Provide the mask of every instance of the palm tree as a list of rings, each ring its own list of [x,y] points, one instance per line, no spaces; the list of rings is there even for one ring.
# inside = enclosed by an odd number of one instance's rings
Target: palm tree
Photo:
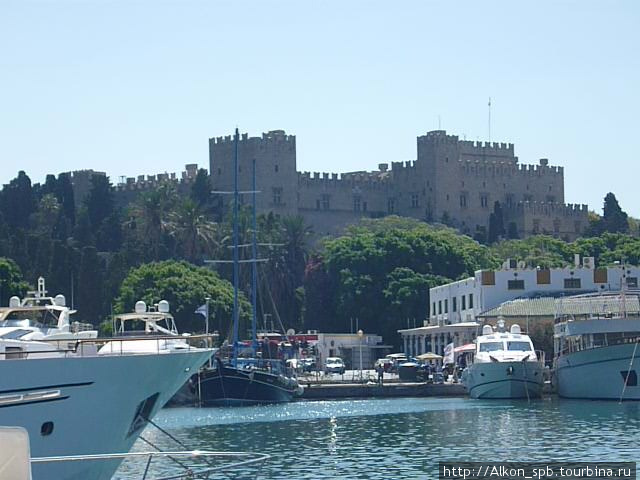
[[[135,228],[143,244],[147,245],[150,256],[152,260],[159,260],[161,251],[163,246],[164,235],[168,232],[168,219],[169,213],[175,204],[177,196],[174,188],[170,183],[166,183],[150,191],[142,193],[130,210],[131,217],[129,221],[129,226]]]
[[[194,263],[202,258],[202,254],[211,254],[214,247],[219,247],[219,230],[216,223],[208,220],[202,212],[202,208],[197,203],[190,199],[185,199],[176,209],[169,214],[169,223],[168,225],[170,233],[176,240],[176,248],[182,257]]]

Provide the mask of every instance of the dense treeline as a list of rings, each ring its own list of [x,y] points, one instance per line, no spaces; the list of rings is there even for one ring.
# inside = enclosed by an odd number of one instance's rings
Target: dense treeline
[[[131,310],[138,298],[153,303],[165,298],[171,301],[181,330],[203,330],[203,320],[193,311],[210,296],[213,327],[226,332],[230,323],[232,296],[231,285],[232,269],[228,263],[206,264],[207,259],[231,260],[232,231],[229,212],[222,211],[210,193],[207,172],[201,169],[188,195],[179,195],[170,181],[140,195],[130,204],[119,208],[108,177],[93,175],[87,197],[77,202],[68,175],[47,176],[45,183],[34,185],[23,171],[0,191],[0,258],[0,292],[0,304],[6,305],[11,294],[22,294],[43,275],[51,293],[64,293],[79,311],[80,319],[97,325],[114,312]],[[494,219],[493,245],[486,246],[449,228],[397,217],[363,221],[336,238],[312,241],[312,231],[301,217],[279,217],[272,214],[258,216],[258,256],[266,260],[259,266],[257,319],[265,327],[343,331],[363,330],[382,334],[388,343],[397,343],[396,329],[421,324],[428,313],[428,288],[473,274],[476,269],[497,267],[506,257],[525,261],[530,266],[549,267],[572,263],[574,253],[596,257],[597,262],[604,265],[622,259],[632,263],[640,263],[640,240],[628,234],[633,223],[619,206],[613,194],[607,194],[603,217],[593,216],[588,237],[569,243],[547,236],[505,240],[499,222]],[[241,298],[243,320],[248,320],[251,308],[247,301],[251,284],[250,264],[242,264],[239,281],[246,297]],[[239,244],[252,243],[251,208],[240,206]],[[251,248],[241,248],[240,257],[245,260],[252,256]]]

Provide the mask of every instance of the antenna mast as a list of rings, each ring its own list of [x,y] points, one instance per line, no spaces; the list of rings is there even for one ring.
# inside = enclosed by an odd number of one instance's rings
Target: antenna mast
[[[491,142],[491,97],[489,97],[488,106],[488,141]]]

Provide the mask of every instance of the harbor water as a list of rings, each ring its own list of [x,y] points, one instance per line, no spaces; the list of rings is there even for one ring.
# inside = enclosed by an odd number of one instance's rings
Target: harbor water
[[[395,398],[383,399],[301,402],[268,406],[200,409],[196,408],[165,409],[154,419],[158,425],[193,449],[224,451],[249,451],[267,453],[272,457],[261,467],[258,479],[306,479],[329,478],[356,479],[437,479],[439,461],[531,461],[540,462],[563,461],[637,461],[640,451],[640,403],[631,402],[620,404],[616,402],[578,401],[549,398],[533,401],[487,401],[462,398]],[[150,425],[142,435],[157,446],[175,450],[175,443]],[[124,463],[115,478],[121,480],[139,479],[144,463]],[[148,450],[149,446],[139,439],[135,449]]]

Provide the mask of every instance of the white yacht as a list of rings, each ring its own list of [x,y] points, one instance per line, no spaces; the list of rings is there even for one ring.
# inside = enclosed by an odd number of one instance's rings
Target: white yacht
[[[637,345],[640,340],[640,300],[637,294],[627,294],[623,292],[610,294],[588,294],[559,300],[557,306],[558,313],[554,327],[554,382],[559,396],[569,398],[622,400],[640,400],[640,387],[638,383],[638,377],[640,373],[640,350]]]
[[[535,351],[530,337],[522,333],[518,324],[512,325],[510,331],[504,331],[504,321],[499,320],[497,332],[489,325],[483,325],[482,335],[478,336],[476,340],[476,349],[472,363],[463,371],[462,380],[471,398],[494,399],[537,398],[542,395],[544,363],[541,353],[539,358]]]
[[[105,342],[90,334],[86,338],[36,319],[35,314],[66,313],[60,305],[23,305],[16,306],[15,298],[11,307],[3,313],[22,312],[20,316],[4,315],[0,330],[0,425],[24,427],[29,434],[31,455],[35,457],[106,454],[127,452],[151,418],[173,395],[211,356],[212,349],[192,347],[185,343],[182,348],[131,349],[126,346],[128,341],[137,342],[135,338],[118,340],[120,348],[104,349],[99,346]],[[33,465],[33,480],[109,480],[121,461],[120,457],[99,462],[79,461]]]
[[[9,306],[0,308],[0,337],[7,339],[34,340],[51,342],[60,348],[69,348],[76,340],[83,339],[96,338],[99,334],[91,325],[71,321],[71,316],[76,312],[67,306],[65,297],[61,295],[51,297],[47,295],[44,278],[39,277],[37,290],[29,292],[23,300],[16,296],[10,297]]]

